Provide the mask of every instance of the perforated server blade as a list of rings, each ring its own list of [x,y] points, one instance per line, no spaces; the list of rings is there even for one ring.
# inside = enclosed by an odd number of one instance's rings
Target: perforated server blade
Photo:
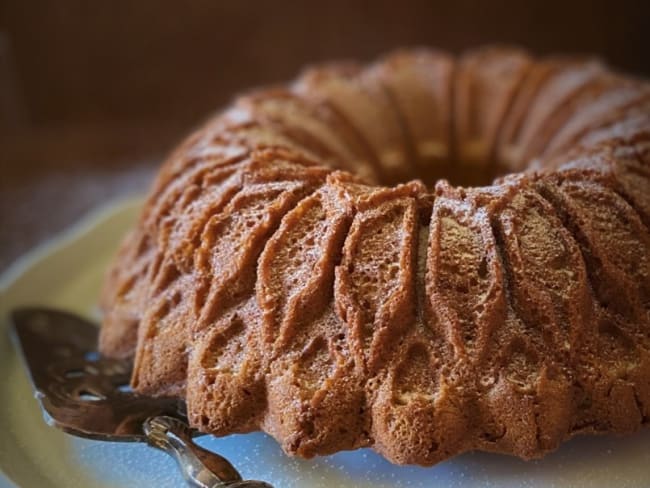
[[[195,444],[191,439],[196,433],[188,427],[184,403],[176,399],[147,397],[131,392],[128,386],[131,370],[131,361],[105,358],[97,353],[98,326],[69,312],[39,307],[14,309],[10,315],[10,335],[29,372],[30,378],[47,423],[72,435],[106,441],[142,441],[169,454],[175,458],[189,486],[208,488],[226,487],[273,488],[268,483],[257,481],[244,481],[228,460]]]

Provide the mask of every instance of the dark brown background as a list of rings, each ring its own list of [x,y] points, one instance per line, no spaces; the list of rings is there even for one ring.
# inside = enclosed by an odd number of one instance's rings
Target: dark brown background
[[[456,51],[480,44],[497,42],[522,44],[538,55],[553,52],[586,52],[599,54],[622,70],[650,76],[650,1],[446,1],[288,2],[141,0],[128,1],[34,0],[0,1],[0,271],[18,255],[106,199],[144,188],[156,164],[178,137],[241,89],[291,78],[306,63],[333,58],[371,58],[384,51],[404,45],[433,45]]]

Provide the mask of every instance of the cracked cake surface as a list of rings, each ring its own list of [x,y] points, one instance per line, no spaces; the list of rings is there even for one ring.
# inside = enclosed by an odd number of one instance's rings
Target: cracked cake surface
[[[101,304],[105,314],[100,336],[100,351],[109,356],[134,358],[132,387],[144,395],[184,397],[192,427],[217,435],[262,430],[273,436],[287,453],[307,457],[370,446],[394,463],[430,465],[468,450],[486,450],[529,458],[540,457],[577,433],[631,433],[650,422],[650,83],[614,72],[596,59],[559,57],[536,59],[521,48],[485,47],[455,57],[434,49],[399,50],[368,65],[342,62],[311,67],[289,84],[244,94],[188,137],[169,157],[158,173],[138,222],[123,243],[106,278]]]

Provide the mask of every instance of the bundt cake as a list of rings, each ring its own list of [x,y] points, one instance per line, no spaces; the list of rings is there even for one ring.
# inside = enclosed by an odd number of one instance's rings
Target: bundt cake
[[[612,72],[597,60],[560,57],[535,60],[525,50],[491,46],[454,57],[435,50],[406,50],[391,54],[368,66],[342,62],[308,69],[291,84],[246,94],[187,138],[161,168],[139,220],[121,248],[105,283],[100,350],[109,357],[134,357],[132,388],[147,395],[183,397],[193,427],[216,435],[263,430],[277,439],[287,453],[307,457],[370,446],[392,462],[430,465],[467,450],[495,451],[527,458],[542,456],[576,433],[628,433],[650,423],[650,83]]]

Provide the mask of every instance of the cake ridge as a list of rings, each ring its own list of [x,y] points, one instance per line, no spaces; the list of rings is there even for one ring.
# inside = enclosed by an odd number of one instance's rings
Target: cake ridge
[[[588,110],[577,110],[568,120],[560,132],[556,133],[549,142],[542,155],[547,158],[564,151],[578,140],[586,133],[597,130],[612,120],[616,120],[620,118],[619,114],[650,100],[650,91],[640,83],[624,80],[617,80],[612,82],[612,86],[600,92],[589,105]],[[579,122],[580,116],[587,118],[589,122],[580,127]],[[615,106],[602,106],[609,102]]]
[[[391,331],[397,332],[397,327],[402,321],[405,328],[414,318],[409,306],[413,301],[414,235],[417,221],[415,204],[411,199],[398,197],[381,203],[376,207],[358,211],[354,218],[344,244],[342,260],[335,273],[335,296],[339,318],[351,328],[351,338],[359,352],[358,361],[371,371],[377,368],[384,349],[383,336],[392,336]],[[374,303],[373,297],[381,296],[381,303]],[[386,239],[377,240],[376,236],[381,233]],[[378,252],[386,253],[378,259]],[[363,250],[358,249],[363,242]],[[370,253],[370,249],[374,249],[376,253]],[[382,226],[387,220],[388,226]]]
[[[323,67],[314,67],[304,72],[292,86],[295,92],[304,96],[313,96],[327,101],[349,120],[369,146],[373,147],[376,157],[380,164],[380,172],[383,180],[393,182],[401,180],[408,174],[406,170],[411,163],[406,159],[407,143],[403,128],[383,86],[371,78],[359,65],[338,63]],[[358,113],[350,109],[352,104],[357,104]],[[382,120],[381,124],[374,124],[376,119]],[[367,114],[371,119],[365,120]]]
[[[516,95],[531,64],[531,59],[524,50],[517,48],[503,48],[489,46],[471,51],[461,56],[455,72],[453,108],[454,112],[454,135],[463,144],[455,143],[458,150],[457,159],[461,165],[482,166],[484,172],[489,172],[492,168],[491,160],[499,130],[505,119],[512,100]],[[473,106],[487,104],[482,110]],[[487,95],[481,96],[481,88],[487,91]]]
[[[568,100],[585,90],[589,85],[605,69],[599,62],[588,62],[584,64],[569,63],[552,59],[548,60],[551,72],[548,76],[543,76],[540,86],[536,88],[535,92],[528,106],[524,107],[525,114],[518,131],[517,148],[510,149],[515,155],[502,154],[504,158],[510,161],[509,167],[516,170],[521,169],[524,165],[539,148],[531,149],[531,142],[539,132],[542,137],[547,130],[548,121],[552,114]],[[547,102],[543,104],[539,102],[545,97],[555,99],[554,103]],[[556,78],[560,77],[564,76],[564,84]],[[583,72],[580,77],[580,68]],[[541,145],[539,140],[537,146]]]
[[[619,267],[610,260],[611,252],[607,255],[597,248],[602,246],[602,236],[599,243],[598,231],[584,222],[583,217],[585,213],[584,208],[573,198],[563,190],[560,185],[558,197],[553,198],[557,205],[562,205],[578,242],[580,243],[586,255],[585,259],[590,263],[589,269],[597,273],[598,278],[592,276],[591,281],[599,284],[604,280],[614,280],[610,285],[626,289],[635,289],[635,287],[627,277],[619,271]],[[619,214],[624,212],[620,197],[615,197],[615,193],[596,183],[581,183],[571,185],[571,190],[576,191],[578,195],[585,190],[584,185],[589,185],[588,189],[600,192],[600,198],[620,199],[616,202],[617,208],[613,208],[609,205],[607,210],[615,210]],[[634,312],[640,320],[643,315],[638,308],[635,298],[635,294],[626,294],[622,301],[607,299],[601,300],[609,307],[615,306],[615,310],[625,315],[629,312]],[[647,255],[644,260],[642,255],[642,259],[635,262],[635,264],[630,263],[629,272],[636,268],[645,261],[647,269]],[[596,292],[600,291],[606,296],[610,296],[613,290],[604,288],[608,285],[594,288]],[[644,241],[648,242],[647,232],[646,235],[640,234]],[[633,226],[639,229],[640,222],[634,222]],[[630,230],[629,235],[639,234]],[[618,240],[616,245],[622,245],[622,241]],[[597,200],[591,204],[598,204]],[[646,268],[646,275],[649,275]]]
[[[267,340],[287,344],[290,338],[288,334],[291,327],[290,322],[305,314],[310,315],[317,291],[316,284],[322,279],[326,284],[320,288],[328,291],[326,296],[319,299],[329,298],[333,286],[336,263],[329,262],[324,259],[332,255],[339,255],[351,223],[350,208],[343,201],[343,207],[333,211],[334,203],[326,200],[333,197],[327,194],[327,188],[325,184],[315,192],[301,200],[297,206],[282,219],[279,229],[266,244],[260,258],[257,283],[258,302],[262,308],[270,305],[271,311],[265,311],[265,326],[268,330],[277,329],[279,337],[272,339],[267,334]],[[296,230],[289,228],[293,221],[297,227],[307,214],[316,208],[317,225],[326,226],[323,242],[319,241],[309,244],[311,239],[305,231],[292,239],[306,239],[308,244],[314,246],[320,244],[326,247],[320,249],[321,256],[309,256],[313,253],[306,253],[310,259],[314,259],[312,265],[297,277],[295,270],[287,275],[292,277],[293,289],[297,288],[303,277],[309,271],[310,275],[304,288],[281,301],[277,293],[269,293],[273,286],[272,279],[279,279],[277,270],[272,267],[273,251],[282,252],[280,245],[283,234]],[[303,247],[292,251],[296,253],[307,250]],[[322,313],[324,304],[315,308]],[[287,256],[295,260],[296,256],[287,252]],[[314,275],[314,266],[319,270],[319,274]],[[300,242],[289,240],[288,245]],[[278,324],[280,314],[284,316]],[[280,286],[279,294],[284,291]],[[295,311],[298,306],[303,310]],[[293,314],[287,317],[286,313]]]
[[[401,115],[405,132],[418,166],[423,169],[433,165],[446,165],[450,157],[451,145],[452,107],[453,99],[451,95],[452,82],[456,62],[447,54],[440,51],[417,49],[395,51],[383,57],[369,68],[373,75],[377,77],[391,96],[397,110]],[[424,77],[435,74],[435,83],[426,83],[432,79]]]
[[[543,331],[536,328],[536,324],[527,317],[526,312],[517,296],[516,266],[512,259],[508,248],[506,235],[498,219],[492,214],[490,221],[498,252],[504,271],[504,282],[506,307],[504,324],[516,331],[513,338],[505,331],[505,337],[498,342],[505,341],[498,354],[499,362],[504,365],[507,374],[504,379],[500,374],[495,382],[493,397],[488,399],[488,409],[495,423],[502,426],[502,433],[498,443],[526,458],[535,457],[548,450],[555,448],[560,442],[558,433],[566,429],[569,420],[566,412],[570,398],[570,385],[554,354],[542,356],[545,351],[545,341]],[[551,422],[546,423],[544,432],[539,419],[538,406],[550,392],[552,405],[547,406],[546,415],[551,418]],[[541,441],[542,434],[546,439],[544,445]],[[551,370],[554,379],[549,378]]]

